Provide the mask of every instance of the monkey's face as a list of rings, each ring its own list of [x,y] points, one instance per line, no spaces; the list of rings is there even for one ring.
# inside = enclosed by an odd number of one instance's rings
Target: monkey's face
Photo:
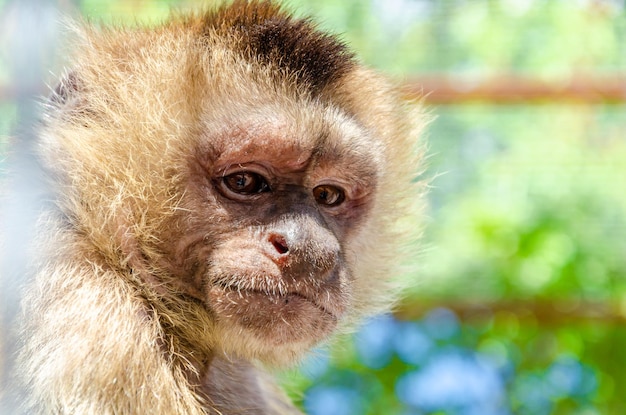
[[[294,354],[325,338],[336,326],[350,303],[352,279],[350,245],[371,206],[376,185],[378,161],[374,145],[363,145],[364,131],[346,117],[329,110],[305,108],[309,113],[296,116],[267,111],[270,115],[245,119],[216,133],[206,133],[191,163],[192,175],[186,190],[186,209],[194,213],[177,252],[191,252],[191,275],[185,289],[203,302],[214,316],[224,350],[228,352],[254,351],[255,357],[276,361],[275,354]]]

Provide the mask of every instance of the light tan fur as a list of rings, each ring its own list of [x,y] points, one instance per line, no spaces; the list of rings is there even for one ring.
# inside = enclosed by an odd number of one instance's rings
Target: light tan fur
[[[203,29],[203,15],[175,17],[158,28],[97,28],[80,25],[71,74],[65,81],[66,89],[47,112],[40,136],[40,155],[50,175],[57,206],[40,218],[33,281],[27,289],[23,304],[22,350],[18,368],[27,396],[24,409],[29,413],[88,414],[262,414],[297,413],[259,366],[293,364],[312,346],[329,338],[331,332],[352,327],[363,317],[388,309],[398,292],[397,269],[408,239],[406,230],[398,228],[398,219],[415,213],[423,188],[414,180],[420,169],[421,151],[417,140],[424,118],[416,106],[405,103],[391,83],[359,63],[319,85],[281,68],[281,63],[252,60],[240,51],[238,32],[225,35],[220,27]],[[219,194],[210,190],[204,167],[228,170],[261,154],[291,175],[307,170],[305,185],[336,177],[354,190],[364,205],[357,213],[330,211],[329,222],[339,217],[340,227],[320,228],[304,216],[296,219],[323,241],[325,232],[339,235],[340,282],[331,286],[307,276],[286,286],[267,275],[277,272],[271,261],[255,272],[256,259],[246,260],[246,253],[260,249],[257,239],[284,222],[251,227],[236,214],[238,207],[223,207]],[[241,290],[237,299],[219,285],[202,290],[218,273]],[[311,253],[303,253],[315,269],[326,267],[324,248],[311,247]],[[313,303],[293,297],[289,306],[272,300],[297,289]],[[284,310],[283,324],[274,321],[275,310]],[[270,14],[268,2],[250,5]],[[320,308],[325,310],[317,320],[306,320]],[[370,177],[360,177],[357,172],[373,172]],[[242,324],[257,317],[250,328]],[[257,297],[262,290],[271,300]],[[247,277],[233,280],[238,271]],[[245,13],[247,5],[236,3]]]

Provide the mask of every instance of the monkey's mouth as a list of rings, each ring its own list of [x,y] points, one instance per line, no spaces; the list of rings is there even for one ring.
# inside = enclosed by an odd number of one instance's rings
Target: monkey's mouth
[[[235,286],[218,284],[211,287],[208,294],[210,307],[216,314],[217,318],[228,324],[234,323],[238,326],[252,331],[258,336],[273,342],[291,342],[316,341],[327,336],[337,325],[343,310],[338,304],[342,303],[335,293],[312,293],[297,291],[288,291],[284,293],[277,293],[256,289],[243,289]]]
[[[251,301],[262,301],[270,303],[278,307],[282,307],[297,306],[301,303],[307,303],[317,308],[321,312],[337,320],[339,314],[338,310],[333,310],[325,304],[317,299],[312,295],[303,293],[296,291],[289,291],[284,293],[270,292],[257,289],[244,289],[228,285],[220,284],[216,286],[231,300],[239,300],[248,303]]]

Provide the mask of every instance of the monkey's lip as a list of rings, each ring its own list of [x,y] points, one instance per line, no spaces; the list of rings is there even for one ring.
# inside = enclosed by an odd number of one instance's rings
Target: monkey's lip
[[[213,287],[217,288],[226,293],[237,293],[241,298],[248,297],[270,301],[277,304],[280,303],[286,307],[290,304],[291,299],[303,301],[312,305],[325,314],[337,321],[340,311],[339,311],[327,306],[323,301],[319,301],[316,297],[321,295],[313,295],[299,291],[275,292],[252,288],[247,288],[243,289],[240,287],[223,284],[219,284]]]

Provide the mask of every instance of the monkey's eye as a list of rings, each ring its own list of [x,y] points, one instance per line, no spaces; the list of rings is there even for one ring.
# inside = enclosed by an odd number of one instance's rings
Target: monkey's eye
[[[345,195],[343,190],[335,186],[329,185],[321,185],[313,188],[313,194],[317,203],[328,207],[332,207],[340,205],[345,199]]]
[[[252,195],[270,191],[269,185],[264,177],[254,172],[238,172],[223,177],[222,179],[223,183],[227,189],[237,194],[244,195]]]

